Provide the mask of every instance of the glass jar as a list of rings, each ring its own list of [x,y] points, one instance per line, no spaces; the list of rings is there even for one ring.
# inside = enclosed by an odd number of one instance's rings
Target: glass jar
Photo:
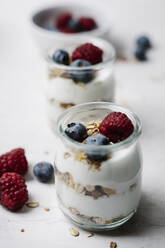
[[[48,72],[46,84],[46,101],[48,117],[52,128],[53,127],[59,115],[66,109],[75,105],[87,102],[100,101],[114,101],[114,96],[115,84],[113,76],[113,65],[115,58],[115,51],[112,45],[108,42],[104,40],[97,38],[82,37],[81,39],[76,39],[73,43],[73,45],[65,46],[60,48],[67,51],[71,55],[73,50],[82,44],[91,43],[97,46],[103,50],[103,62],[98,64],[86,67],[76,67],[63,65],[55,63],[52,58],[53,54],[57,49],[52,49],[49,53],[47,59],[48,68]]]
[[[141,160],[141,154],[139,148],[138,139],[141,133],[141,125],[140,121],[136,115],[127,109],[112,103],[100,102],[81,104],[71,108],[61,115],[58,120],[56,130],[58,146],[55,160],[56,190],[59,205],[64,214],[76,224],[81,227],[88,230],[109,230],[118,227],[130,219],[136,211],[138,206],[141,194],[141,173],[142,169]],[[95,123],[99,123],[99,120],[103,120],[107,115],[113,111],[122,112],[128,116],[134,125],[134,131],[129,137],[121,142],[109,145],[88,145],[74,141],[65,134],[65,129],[69,123],[76,122],[84,123],[84,125],[91,125]],[[106,159],[103,161],[98,161],[90,160],[86,154],[96,153],[102,154],[106,154]]]

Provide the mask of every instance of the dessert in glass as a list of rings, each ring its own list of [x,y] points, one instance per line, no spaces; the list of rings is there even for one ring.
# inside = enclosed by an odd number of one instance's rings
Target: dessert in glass
[[[61,3],[53,4],[53,6],[49,6],[42,8],[37,9],[32,13],[31,18],[31,28],[32,34],[35,40],[43,55],[47,52],[47,50],[53,47],[60,48],[60,46],[64,46],[68,43],[72,45],[76,38],[80,38],[87,35],[104,38],[109,40],[110,32],[111,21],[108,12],[105,12],[105,9],[93,5],[89,6],[82,5],[79,3],[68,3],[70,4],[65,3]]]
[[[114,101],[115,82],[113,74],[113,66],[115,58],[115,51],[112,45],[108,42],[102,39],[97,38],[93,38],[85,37],[87,38],[77,39],[76,44],[56,50],[52,49],[48,54],[47,58],[48,70],[47,78],[45,86],[46,98],[46,103],[48,118],[52,127],[54,126],[56,121],[58,117],[63,111],[72,106],[83,103],[87,102],[98,101]]]
[[[75,224],[85,229],[98,231],[114,229],[129,220],[137,210],[141,194],[141,176],[142,168],[141,155],[138,140],[141,133],[141,123],[138,117],[129,110],[113,103],[101,102],[92,102],[78,105],[67,110],[60,116],[57,122],[56,132],[58,145],[55,160],[56,190],[59,205],[64,214]]]

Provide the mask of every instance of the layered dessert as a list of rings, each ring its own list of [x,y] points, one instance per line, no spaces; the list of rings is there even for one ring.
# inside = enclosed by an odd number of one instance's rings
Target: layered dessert
[[[61,209],[69,217],[77,224],[87,229],[92,229],[96,230],[105,229],[110,229],[120,225],[127,221],[135,212],[139,203],[141,192],[141,160],[139,151],[139,147],[136,141],[140,132],[134,119],[128,117],[126,113],[112,110],[108,113],[107,109],[98,109],[95,107],[93,111],[87,111],[87,116],[85,116],[85,112],[81,110],[73,113],[79,117],[74,118],[67,115],[62,128],[62,123],[60,129],[63,129],[62,139],[59,143],[55,162],[56,180],[56,190]],[[97,117],[102,117],[102,119],[97,119]],[[98,106],[99,103],[94,106]],[[81,120],[80,122],[77,118]],[[73,119],[74,121],[70,122]]]
[[[86,102],[99,101],[114,101],[114,89],[115,85],[112,70],[112,66],[115,56],[115,52],[112,46],[108,42],[98,39],[84,43],[80,43],[75,46],[70,47],[63,49],[56,50],[51,51],[48,57],[48,79],[46,83],[46,95],[48,116],[50,121],[53,127],[56,121],[57,117],[66,109],[75,105]]]

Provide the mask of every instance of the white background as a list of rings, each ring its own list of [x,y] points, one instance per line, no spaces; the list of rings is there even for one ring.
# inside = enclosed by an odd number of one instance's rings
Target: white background
[[[165,246],[165,123],[165,69],[165,33],[164,29],[165,17],[164,11],[165,5],[164,0],[117,0],[83,1],[94,5],[101,5],[105,8],[111,18],[112,32],[113,37],[121,42],[125,53],[130,56],[134,48],[134,41],[139,34],[148,33],[152,39],[153,48],[148,55],[148,63],[131,63],[121,62],[116,64],[117,102],[128,106],[139,115],[143,123],[143,133],[141,139],[144,160],[143,181],[143,192],[139,210],[136,216],[128,223],[117,230],[87,238],[86,232],[81,230],[78,238],[70,236],[68,230],[71,225],[58,210],[55,198],[54,185],[44,185],[37,182],[29,175],[27,180],[30,198],[40,202],[40,207],[36,209],[24,209],[18,213],[11,213],[0,207],[0,246],[4,248],[13,247],[46,247],[51,248],[56,247],[93,247],[98,248],[109,247],[109,242],[113,240],[117,242],[119,248],[161,248]],[[44,159],[53,162],[56,140],[48,127],[44,109],[43,80],[45,72],[45,63],[40,57],[31,37],[29,23],[29,15],[34,8],[47,3],[53,3],[57,1],[35,0],[1,0],[0,15],[0,152],[2,153],[16,147],[25,147],[30,165]],[[44,207],[51,207],[49,212],[44,211]],[[25,232],[20,232],[21,228],[25,228]]]

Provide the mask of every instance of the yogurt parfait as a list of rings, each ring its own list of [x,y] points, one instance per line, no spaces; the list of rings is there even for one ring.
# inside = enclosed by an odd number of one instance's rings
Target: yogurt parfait
[[[110,32],[112,28],[112,23],[109,12],[110,11],[106,11],[106,13],[104,8],[93,5],[93,3],[90,7],[89,3],[86,5],[77,1],[68,4],[66,0],[63,4],[60,0],[59,3],[54,3],[53,5],[41,8],[34,10],[32,14],[30,19],[31,23],[31,28],[32,34],[35,40],[43,55],[47,52],[47,50],[53,47],[59,48],[64,46],[67,44],[73,44],[78,38],[80,39],[84,36],[100,37],[109,40],[111,36]]]
[[[61,115],[58,120],[56,133],[58,140],[58,146],[55,160],[56,190],[59,205],[64,214],[76,224],[88,230],[109,230],[117,227],[121,225],[131,218],[136,211],[138,206],[141,194],[141,172],[142,168],[141,161],[141,156],[138,141],[141,131],[141,125],[140,121],[136,115],[127,109],[112,103],[102,102],[94,102],[92,103],[81,104],[71,108]]]
[[[111,44],[101,39],[83,38],[85,39],[78,40],[76,44],[56,50],[52,49],[49,53],[47,58],[48,66],[48,70],[46,84],[46,97],[47,109],[48,117],[50,121],[52,127],[54,126],[58,116],[65,110],[68,108],[81,103],[96,101],[113,101],[114,99],[115,82],[113,76],[113,63],[115,59],[115,51]]]

